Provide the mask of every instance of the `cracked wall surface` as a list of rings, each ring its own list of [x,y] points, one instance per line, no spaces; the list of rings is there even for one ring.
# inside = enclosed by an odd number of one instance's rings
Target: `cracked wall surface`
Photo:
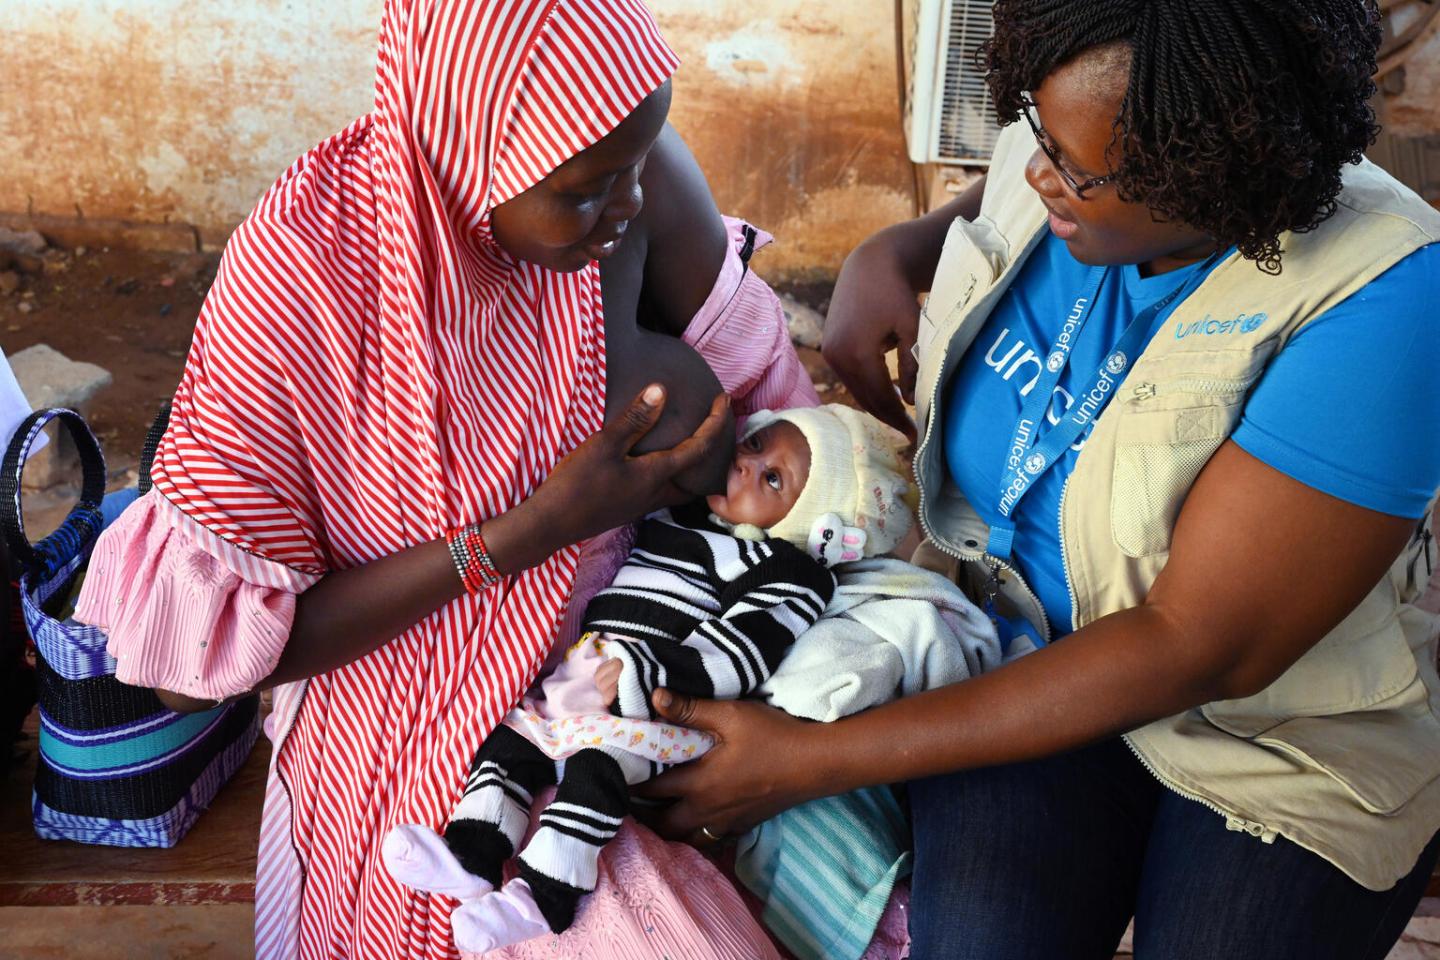
[[[206,239],[221,239],[300,150],[367,108],[378,7],[375,0],[333,0],[325,5],[275,0],[199,5],[169,0],[11,0],[0,24],[0,211],[158,222],[181,221],[198,225]]]
[[[372,100],[375,40],[382,0],[247,0],[207,6],[173,0],[11,0],[0,30],[0,212],[195,224],[206,245],[219,245],[260,194],[299,153],[369,109]],[[753,219],[781,240],[756,262],[771,277],[832,274],[851,247],[870,232],[911,213],[911,179],[898,118],[890,5],[867,0],[847,0],[823,5],[797,0],[653,0],[662,31],[685,61],[676,77],[672,119],[693,147],[724,210]]]
[[[218,247],[263,191],[299,153],[368,109],[372,100],[375,40],[382,0],[248,0],[202,5],[176,0],[7,0],[0,31],[0,212],[195,225],[204,244]],[[692,145],[722,208],[775,232],[779,242],[757,259],[757,269],[772,278],[832,275],[850,249],[872,231],[912,214],[912,180],[898,117],[892,4],[873,0],[650,0],[663,31],[685,61],[676,77],[672,120]],[[1389,103],[1388,120],[1404,134],[1440,130],[1440,36],[1437,32],[1408,66],[1405,93]]]

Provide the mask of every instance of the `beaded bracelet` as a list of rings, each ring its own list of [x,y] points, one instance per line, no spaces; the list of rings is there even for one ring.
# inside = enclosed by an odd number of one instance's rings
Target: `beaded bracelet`
[[[499,582],[502,577],[490,556],[484,542],[480,524],[473,524],[466,527],[454,529],[446,533],[446,540],[452,560],[467,592],[474,594]]]

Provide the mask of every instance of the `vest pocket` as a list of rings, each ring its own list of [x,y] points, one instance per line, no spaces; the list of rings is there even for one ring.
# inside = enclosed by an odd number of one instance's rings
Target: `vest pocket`
[[[1368,710],[1327,717],[1305,717],[1287,721],[1254,738],[1255,743],[1287,755],[1302,764],[1323,771],[1342,785],[1367,812],[1393,815],[1440,774],[1440,724],[1429,707],[1427,691],[1417,677],[1404,691]]]
[[[1134,559],[1168,551],[1172,528],[1189,490],[1211,456],[1230,435],[1241,415],[1246,394],[1260,376],[1273,350],[1273,344],[1263,343],[1236,350],[1192,350],[1138,360],[1100,421],[1115,417],[1116,426],[1110,512],[1112,538],[1123,553]]]
[[[1110,505],[1112,538],[1126,556],[1137,558],[1168,551],[1173,527],[1186,496],[1206,463],[1229,434],[1239,417],[1245,384],[1232,380],[1223,394],[1214,394],[1201,404],[1182,408],[1126,410],[1118,423]],[[1164,394],[1145,394],[1157,385],[1143,382],[1134,387],[1121,387],[1143,400]]]
[[[1407,689],[1418,677],[1416,663],[1398,614],[1396,594],[1387,575],[1339,625],[1303,655],[1269,686],[1253,696],[1210,703],[1200,707],[1206,719],[1227,732],[1250,739],[1295,718],[1340,714],[1369,709]]]
[[[996,230],[992,222],[982,217],[972,222],[957,217],[949,228],[930,291],[921,310],[915,349],[916,358],[929,355],[939,334],[954,329],[959,316],[994,283],[1008,255],[1008,244]]]
[[[1264,690],[1255,696],[1203,705],[1200,713],[1214,726],[1326,773],[1344,786],[1364,808],[1374,813],[1393,813],[1440,773],[1440,722],[1434,715],[1428,689],[1417,666],[1417,657],[1433,657],[1433,645],[1413,651],[1400,613],[1393,585],[1387,575],[1346,619]]]

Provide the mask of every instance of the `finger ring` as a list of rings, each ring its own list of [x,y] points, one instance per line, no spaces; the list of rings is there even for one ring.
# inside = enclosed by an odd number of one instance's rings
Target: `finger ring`
[[[718,835],[713,832],[706,826],[702,826],[700,829],[701,834],[711,841],[716,843],[720,842],[724,839],[723,835]]]

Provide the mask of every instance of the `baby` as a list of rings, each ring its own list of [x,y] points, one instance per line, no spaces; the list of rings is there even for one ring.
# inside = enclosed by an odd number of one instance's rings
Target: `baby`
[[[909,490],[897,452],[900,436],[858,410],[830,405],[754,414],[748,421],[729,468],[726,490],[688,507],[657,513],[639,524],[635,545],[610,587],[598,593],[586,608],[581,637],[533,699],[512,710],[476,753],[462,797],[442,838],[426,826],[402,825],[391,831],[381,848],[388,871],[408,886],[465,900],[451,917],[456,943],[462,951],[481,953],[571,926],[580,898],[596,886],[598,855],[629,811],[628,787],[709,749],[709,736],[656,721],[649,698],[657,687],[708,698],[733,699],[750,695],[770,677],[795,639],[819,619],[836,588],[830,565],[888,552],[909,533],[915,519],[902,497]],[[558,782],[555,798],[540,814],[538,829],[519,855],[518,877],[500,889],[502,865],[515,854],[525,834],[535,793]]]

